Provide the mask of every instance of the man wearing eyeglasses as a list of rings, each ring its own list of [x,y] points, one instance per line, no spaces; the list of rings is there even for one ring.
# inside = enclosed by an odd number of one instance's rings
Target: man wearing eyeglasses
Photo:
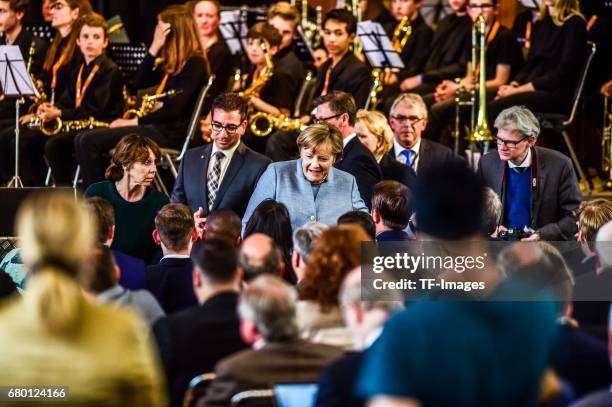
[[[503,214],[500,220],[500,230],[529,228],[535,231],[531,236],[523,239],[527,241],[548,240],[574,240],[574,236],[577,231],[575,212],[581,200],[578,184],[570,159],[557,151],[535,146],[540,130],[540,126],[534,114],[524,106],[514,106],[502,111],[495,120],[494,127],[498,129],[496,140],[498,150],[489,153],[480,159],[478,171],[487,185],[499,195],[503,204]]]
[[[422,138],[422,134],[426,128],[428,123],[427,109],[421,96],[411,93],[398,95],[391,108],[389,123],[394,133],[393,147],[388,153],[391,158],[395,159],[413,169],[417,174],[427,169],[441,165],[454,159],[452,151],[448,148],[438,143]]]
[[[240,141],[247,127],[247,104],[237,93],[222,93],[213,100],[211,122],[213,142],[204,146],[188,150],[181,162],[172,194],[171,201],[186,204],[193,210],[197,229],[201,231],[207,215],[214,210],[221,208],[231,209],[241,218],[244,214],[250,197],[261,175],[271,161],[266,157],[250,149]]]
[[[335,167],[349,173],[355,177],[360,194],[367,207],[371,210],[371,202],[374,185],[382,180],[382,172],[374,156],[360,140],[354,129],[356,110],[355,102],[352,96],[346,92],[334,91],[318,98],[314,101],[315,109],[314,123],[325,122],[335,126],[339,129],[343,139],[343,151],[342,158],[336,162]]]

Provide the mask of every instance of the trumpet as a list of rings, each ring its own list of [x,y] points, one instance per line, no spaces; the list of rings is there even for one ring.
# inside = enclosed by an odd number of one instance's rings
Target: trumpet
[[[270,134],[275,129],[285,132],[296,131],[301,131],[307,127],[305,124],[301,123],[299,119],[293,119],[283,115],[274,115],[263,112],[258,112],[251,116],[249,123],[251,132],[258,137],[264,137]]]
[[[126,119],[141,118],[149,114],[157,109],[156,105],[158,101],[164,98],[170,98],[182,92],[178,89],[173,89],[159,94],[145,95],[142,98],[140,107],[137,109],[129,109],[124,113],[123,118]]]
[[[266,69],[265,73],[251,83],[249,87],[243,91],[238,94],[246,100],[250,99],[252,97],[259,97],[261,91],[265,85],[271,78],[273,74],[274,65],[268,51],[268,46],[265,41],[261,41],[260,46],[264,54],[265,61],[266,65]]]

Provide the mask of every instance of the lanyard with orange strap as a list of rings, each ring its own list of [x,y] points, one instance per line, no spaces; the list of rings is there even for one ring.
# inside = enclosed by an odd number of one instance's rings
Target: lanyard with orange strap
[[[84,68],[85,64],[82,64],[80,68],[76,83],[76,95],[75,104],[76,108],[79,108],[84,98],[85,94],[93,79],[99,69],[99,65],[97,64],[95,65],[85,81],[82,85],[82,75]]]
[[[495,21],[493,25],[489,31],[486,41],[485,50],[488,50],[489,45],[490,45],[495,38],[498,32],[501,25],[498,21]],[[477,77],[479,73],[480,65],[480,61],[478,61],[478,63],[475,69],[475,76]]]

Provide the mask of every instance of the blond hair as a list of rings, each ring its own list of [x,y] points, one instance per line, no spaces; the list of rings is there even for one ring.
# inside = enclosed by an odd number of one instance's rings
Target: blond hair
[[[393,132],[388,123],[387,119],[381,112],[375,111],[369,111],[361,109],[357,112],[356,119],[357,123],[362,123],[370,133],[376,137],[379,145],[373,153],[377,161],[381,159],[393,146]]]
[[[200,42],[196,25],[191,11],[186,5],[171,5],[162,11],[158,16],[159,19],[166,23],[170,24],[171,28],[170,33],[167,38],[161,52],[161,56],[163,59],[163,66],[166,73],[170,75],[178,75],[183,69],[190,57],[194,55],[200,55],[205,58]]]
[[[301,132],[297,139],[297,144],[300,151],[303,149],[315,149],[326,142],[330,142],[331,154],[336,158],[336,162],[342,157],[343,147],[342,137],[340,131],[334,126],[327,123],[317,123],[309,126]]]
[[[550,16],[555,25],[561,26],[574,15],[578,16],[584,20],[584,17],[580,10],[579,0],[556,0],[556,9],[559,11],[554,15],[550,14],[547,6],[544,1],[541,2],[539,15],[537,20],[543,20],[546,16]]]
[[[280,1],[270,7],[267,16],[268,20],[278,16],[284,20],[293,22],[297,24],[300,19],[300,13],[297,8],[293,6],[288,2],[284,1]]]
[[[20,239],[21,255],[24,263],[33,276],[27,295],[34,303],[39,318],[44,327],[51,333],[64,333],[77,327],[83,300],[80,290],[75,282],[82,277],[83,265],[93,246],[95,239],[95,229],[86,206],[70,194],[61,192],[51,192],[31,196],[23,203],[18,212],[16,224],[18,235]]]

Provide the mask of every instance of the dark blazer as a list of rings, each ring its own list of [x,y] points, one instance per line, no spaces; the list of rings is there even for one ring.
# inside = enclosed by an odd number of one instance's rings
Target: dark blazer
[[[354,136],[347,144],[344,148],[342,159],[335,164],[335,167],[349,173],[355,177],[360,194],[369,210],[371,208],[371,203],[373,187],[377,183],[382,180],[382,172],[372,153],[360,142],[358,137]]]
[[[577,229],[574,212],[578,207],[581,197],[576,176],[573,169],[572,163],[568,157],[556,151],[541,147],[535,147],[531,153],[537,156],[537,189],[531,193],[531,228],[537,231],[543,240],[573,240]],[[499,196],[505,207],[504,179],[507,163],[499,158],[499,154],[495,150],[480,158],[478,172],[487,186],[491,187]]]
[[[212,209],[225,208],[233,210],[239,217],[243,217],[250,197],[261,175],[272,160],[250,149],[240,142],[227,169],[220,186]],[[204,215],[208,214],[208,202],[206,187],[206,176],[212,149],[212,143],[207,145],[188,150],[180,165],[177,179],[175,183],[171,198],[172,202],[183,203],[191,207],[192,211],[197,211],[200,206],[204,209]]]
[[[316,402],[316,407],[362,407],[366,403],[356,395],[356,384],[363,357],[363,352],[350,352],[327,367],[321,374],[318,384],[319,385]]]
[[[233,292],[224,292],[212,297],[200,306],[190,308],[161,319],[153,326],[153,330],[167,377],[172,406],[180,406],[185,392],[191,379],[200,374],[212,372],[216,363],[223,358],[247,347],[243,342],[239,333],[239,319],[237,313],[238,294]]]
[[[169,314],[198,304],[193,290],[192,277],[193,264],[190,258],[165,258],[160,261],[159,264],[148,266],[146,270],[145,281],[145,288],[151,292],[156,298],[166,313]]]
[[[416,180],[416,174],[413,169],[408,166],[397,161],[392,153],[384,155],[378,163],[382,173],[382,180],[391,180],[399,182],[412,189]]]
[[[377,242],[394,241],[407,241],[412,240],[408,234],[408,233],[403,230],[391,230],[389,231],[381,232],[374,237]]]
[[[245,350],[221,361],[215,368],[216,377],[207,390],[204,405],[209,406],[228,406],[231,396],[243,390],[269,388],[278,383],[315,383],[324,367],[340,357],[343,353],[341,349],[327,345],[313,343],[299,339],[286,342],[276,342],[268,343],[262,348],[258,350]]]
[[[334,90],[341,91],[351,94],[354,97],[357,108],[363,108],[367,100],[372,81],[370,71],[367,66],[360,61],[353,53],[349,51],[345,54],[341,60],[331,71],[329,83],[328,93]],[[314,88],[314,93],[315,97],[321,96],[324,86],[326,73],[331,66],[332,61],[330,57],[321,67]]]
[[[141,289],[145,288],[145,271],[146,267],[145,263],[142,259],[128,255],[118,250],[113,250],[115,261],[121,271],[120,275],[119,284],[125,288],[132,290]]]
[[[418,164],[416,169],[416,173],[421,173],[432,169],[457,159],[454,155],[451,149],[439,143],[427,139],[421,138],[421,142],[418,154]],[[394,149],[392,148],[387,155],[394,160],[396,160]]]

